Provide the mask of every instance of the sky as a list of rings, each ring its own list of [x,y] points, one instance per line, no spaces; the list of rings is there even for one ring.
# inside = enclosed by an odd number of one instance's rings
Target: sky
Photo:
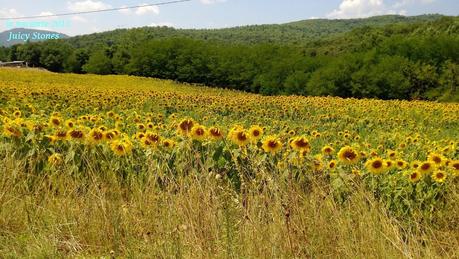
[[[331,19],[339,19],[360,18],[387,14],[416,15],[434,13],[449,15],[459,15],[459,0],[193,0],[186,2],[167,5],[143,7],[125,10],[88,14],[82,14],[48,18],[23,19],[19,17],[80,12],[167,2],[172,0],[129,0],[125,1],[113,0],[65,0],[61,1],[51,0],[0,0],[0,32],[11,28],[24,27],[57,31],[71,36],[111,30],[119,28],[127,28],[147,26],[169,26],[177,28],[219,28],[258,24],[276,24],[308,19],[326,18]],[[16,20],[1,20],[1,18],[10,18],[12,17],[20,18]]]

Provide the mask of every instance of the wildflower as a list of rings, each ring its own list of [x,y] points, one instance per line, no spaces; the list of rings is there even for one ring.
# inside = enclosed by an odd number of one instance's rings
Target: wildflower
[[[379,174],[383,173],[386,169],[385,164],[383,159],[379,158],[374,158],[372,159],[367,161],[365,164],[366,169],[371,173],[375,174]]]
[[[415,183],[419,181],[422,177],[422,174],[418,171],[412,171],[408,173],[408,178],[411,182]]]
[[[433,172],[431,176],[434,181],[440,183],[444,182],[447,176],[447,175],[445,171],[437,170]]]
[[[192,128],[195,124],[193,120],[189,119],[185,119],[181,121],[178,126],[178,130],[180,134],[186,136],[190,132]]]
[[[176,144],[173,140],[169,139],[166,139],[162,141],[162,146],[167,149],[172,149]]]
[[[432,162],[428,161],[424,161],[417,168],[419,172],[423,174],[427,174],[431,173],[434,169],[434,166]]]
[[[252,142],[256,142],[262,137],[264,132],[263,129],[264,128],[259,127],[261,126],[255,125],[248,130],[249,136]]]
[[[308,151],[312,148],[311,147],[308,139],[304,137],[295,137],[297,138],[293,138],[290,142],[290,146],[295,150],[299,152]]]
[[[440,166],[444,165],[444,164],[446,161],[446,159],[442,156],[438,154],[434,153],[430,153],[428,156],[428,161],[430,161],[434,163],[436,167]]]
[[[196,125],[192,127],[191,131],[191,135],[192,139],[200,141],[204,141],[205,140],[207,135],[206,129],[204,126],[198,125]]]
[[[128,154],[131,153],[132,149],[132,143],[127,139],[122,139],[113,141],[110,146],[112,150],[115,154],[119,156],[123,156]]]
[[[268,136],[263,142],[262,148],[263,148],[265,152],[269,152],[273,154],[274,154],[281,150],[282,148],[282,144],[278,138],[274,136]]]
[[[327,145],[328,146],[324,146],[322,149],[322,153],[325,155],[332,155],[334,152],[335,151],[331,146]]]
[[[344,164],[349,165],[356,164],[359,160],[359,153],[352,148],[353,147],[345,146],[339,151],[338,156],[339,160]]]
[[[96,144],[102,141],[104,136],[103,131],[98,128],[93,128],[89,133],[87,137],[89,142],[92,144]]]
[[[212,140],[219,140],[223,138],[223,134],[221,130],[220,129],[215,127],[211,127],[208,131],[209,138]]]

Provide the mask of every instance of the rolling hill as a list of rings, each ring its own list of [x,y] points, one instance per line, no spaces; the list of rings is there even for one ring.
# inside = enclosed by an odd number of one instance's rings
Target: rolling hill
[[[24,43],[28,41],[33,42],[37,42],[46,40],[51,39],[64,39],[69,37],[62,33],[51,31],[31,29],[21,28],[13,28],[15,29],[8,30],[0,33],[0,46],[8,47],[16,44],[20,44]]]

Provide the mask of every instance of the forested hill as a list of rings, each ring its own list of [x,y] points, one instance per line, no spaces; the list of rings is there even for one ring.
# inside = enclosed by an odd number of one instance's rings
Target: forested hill
[[[144,27],[132,29],[119,29],[112,31],[74,37],[69,40],[71,44],[77,47],[90,47],[102,43],[137,42],[141,41],[175,37],[182,37],[203,40],[221,41],[235,43],[283,43],[302,44],[327,37],[339,35],[353,30],[357,28],[372,27],[381,27],[391,24],[411,24],[419,22],[435,21],[444,16],[433,14],[432,15],[408,16],[391,15],[379,16],[361,19],[346,19],[338,20],[317,19],[305,20],[291,23],[266,25],[256,25],[219,29],[176,29],[169,27]]]
[[[177,30],[170,28],[143,28],[120,30],[40,43],[29,43],[8,48],[0,48],[0,60],[27,60],[30,65],[43,67],[52,71],[63,72],[105,74],[124,74],[167,79],[247,91],[269,95],[282,94],[313,95],[328,95],[345,97],[393,99],[423,99],[459,101],[459,17],[446,17],[428,15],[415,17],[386,16],[352,20],[327,20],[305,21],[282,25],[251,26],[219,30]]]

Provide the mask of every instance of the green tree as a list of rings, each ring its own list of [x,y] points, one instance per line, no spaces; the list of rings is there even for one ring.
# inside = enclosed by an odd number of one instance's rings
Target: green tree
[[[113,68],[111,60],[108,56],[107,58],[105,51],[101,50],[99,50],[92,54],[89,58],[88,62],[84,65],[83,66],[83,71],[88,73],[95,74],[105,75],[110,74],[113,72]]]

